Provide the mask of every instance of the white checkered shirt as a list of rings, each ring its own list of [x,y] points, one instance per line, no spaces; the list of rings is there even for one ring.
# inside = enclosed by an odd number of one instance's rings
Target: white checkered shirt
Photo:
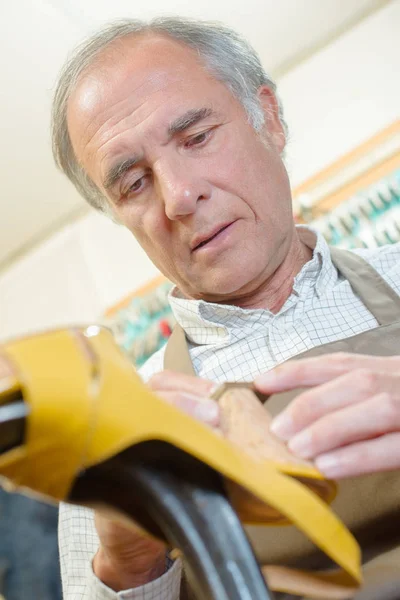
[[[296,355],[314,347],[363,332],[377,326],[376,320],[353,292],[348,282],[339,275],[332,263],[328,246],[321,235],[317,235],[317,241],[312,258],[295,278],[293,292],[277,315],[265,309],[242,309],[234,306],[214,304],[181,298],[173,291],[170,300],[175,317],[185,330],[190,341],[189,346],[195,369],[199,376],[219,382],[230,380],[251,380],[257,375]],[[177,560],[160,579],[139,588],[115,593],[99,581],[93,574],[91,561],[98,547],[98,540],[91,510],[63,505],[60,510],[59,538],[64,596],[65,600],[178,600],[182,565]],[[400,295],[400,243],[378,249],[357,251],[380,273],[391,287]],[[140,373],[145,381],[153,374],[163,369],[163,348],[145,364]],[[303,227],[302,236],[311,234]]]

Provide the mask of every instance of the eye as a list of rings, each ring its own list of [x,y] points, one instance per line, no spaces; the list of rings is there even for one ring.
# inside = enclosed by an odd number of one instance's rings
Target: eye
[[[123,191],[122,196],[124,198],[137,194],[143,190],[146,185],[146,183],[150,176],[150,174],[145,174],[135,180]]]
[[[186,141],[184,145],[186,148],[190,148],[203,145],[208,139],[211,135],[212,130],[207,130],[209,131],[202,132],[190,138]]]
[[[127,193],[139,191],[139,190],[141,187],[142,186],[144,177],[142,177],[138,179],[128,188]]]

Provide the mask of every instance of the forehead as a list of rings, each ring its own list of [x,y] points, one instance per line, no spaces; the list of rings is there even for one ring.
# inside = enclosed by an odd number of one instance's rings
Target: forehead
[[[68,121],[72,139],[78,127],[81,137],[83,130],[88,138],[106,121],[110,127],[126,112],[138,111],[141,117],[146,117],[146,105],[151,111],[158,104],[160,108],[168,108],[168,100],[173,99],[173,105],[199,95],[204,97],[217,94],[222,86],[208,71],[195,51],[180,43],[165,37],[147,34],[119,40],[104,51],[88,71],[84,73],[69,101],[68,110]]]

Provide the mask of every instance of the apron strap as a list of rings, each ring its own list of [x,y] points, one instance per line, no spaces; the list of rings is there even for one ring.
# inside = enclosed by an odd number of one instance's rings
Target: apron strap
[[[366,260],[350,251],[337,248],[330,248],[332,262],[338,270],[349,282],[354,292],[379,323],[379,325],[387,325],[400,320],[400,297],[387,283],[383,278]]]
[[[167,342],[164,355],[164,369],[188,375],[196,375],[190,355],[185,332],[179,324],[175,324],[172,333]]]

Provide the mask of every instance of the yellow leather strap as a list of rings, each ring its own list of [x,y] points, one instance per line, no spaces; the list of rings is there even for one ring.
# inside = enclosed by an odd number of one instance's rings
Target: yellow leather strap
[[[353,597],[357,591],[358,587],[351,582],[345,572],[341,570],[333,572],[312,572],[281,566],[270,566],[263,566],[261,570],[271,589],[289,594],[300,595],[309,598],[328,600],[347,600]]]
[[[31,412],[28,421],[26,445],[0,457],[0,473],[16,483],[58,500],[66,499],[75,477],[81,469],[101,462],[128,447],[146,440],[161,440],[171,443],[199,459],[280,512],[343,569],[348,584],[357,585],[361,581],[359,548],[352,535],[326,504],[296,479],[281,472],[283,466],[272,461],[254,459],[208,428],[155,396],[139,379],[127,358],[117,347],[108,331],[98,328],[94,335],[70,330],[50,333],[15,342],[6,346],[5,351],[16,367],[19,374],[25,401],[29,403]],[[291,475],[322,480],[321,474],[312,467],[287,465],[284,470]]]

